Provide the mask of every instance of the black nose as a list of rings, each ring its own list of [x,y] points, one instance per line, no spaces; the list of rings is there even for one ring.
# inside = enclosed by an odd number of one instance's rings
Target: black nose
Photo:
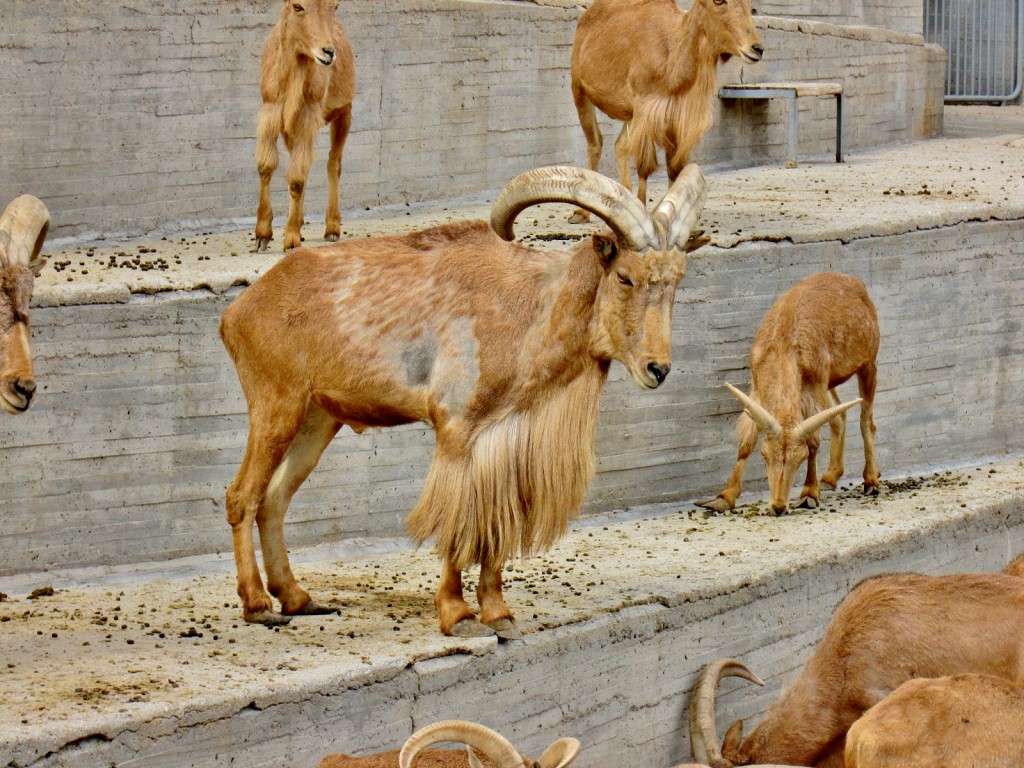
[[[669,373],[671,368],[671,364],[662,364],[651,362],[647,367],[647,369],[650,374],[656,381],[660,385],[665,379]]]
[[[328,59],[333,60],[335,53],[335,49],[332,47],[325,47],[321,50]]]
[[[787,513],[787,505],[778,506],[772,505],[772,511],[775,516],[781,516]]]
[[[764,50],[763,46],[759,44],[756,44],[752,46],[753,50],[760,56],[762,56],[764,51]]]
[[[32,380],[19,380],[14,383],[14,390],[28,402],[31,400],[36,390],[36,383]]]

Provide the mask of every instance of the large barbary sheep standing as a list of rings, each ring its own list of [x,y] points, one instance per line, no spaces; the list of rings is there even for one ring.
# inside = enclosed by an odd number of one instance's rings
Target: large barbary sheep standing
[[[341,426],[361,430],[421,421],[435,428],[436,448],[422,496],[406,522],[416,543],[433,536],[444,567],[435,602],[445,634],[518,636],[513,618],[502,597],[502,567],[510,557],[550,547],[578,513],[594,470],[594,438],[600,396],[612,359],[621,361],[642,390],[656,389],[670,372],[673,299],[690,251],[707,241],[690,235],[704,199],[704,178],[696,166],[688,167],[652,214],[624,188],[599,174],[561,166],[524,173],[508,184],[493,205],[491,225],[504,240],[513,239],[512,222],[523,209],[542,202],[565,202],[588,209],[606,220],[615,236],[595,235],[568,252],[551,255],[504,242],[483,222],[461,222],[400,237],[378,237],[289,253],[224,311],[220,334],[233,360],[250,409],[248,449],[226,496],[244,615],[248,621],[274,623],[290,615],[328,611],[299,586],[289,566],[282,522],[290,500]],[[463,597],[462,570],[480,563],[479,621]],[[258,524],[270,594],[263,587],[255,555],[252,526]],[[274,612],[270,593],[281,601],[281,614]]]

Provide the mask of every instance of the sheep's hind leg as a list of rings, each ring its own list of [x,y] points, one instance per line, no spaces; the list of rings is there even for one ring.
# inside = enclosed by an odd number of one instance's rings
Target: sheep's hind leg
[[[592,171],[598,171],[603,144],[603,140],[598,121],[595,107],[580,87],[573,83],[573,93],[574,101],[587,144],[588,158],[588,168]],[[590,220],[589,212],[578,207],[569,217],[568,222],[574,224],[585,223]]]
[[[257,517],[269,592],[280,601],[282,615],[317,615],[337,612],[337,607],[314,602],[306,590],[299,585],[290,567],[284,533],[284,520],[291,498],[318,463],[320,457],[339,429],[341,424],[316,405],[311,404],[301,425],[283,459],[272,476]]]
[[[251,412],[250,429],[246,452],[237,475],[229,487],[226,496],[227,520],[231,526],[238,583],[237,591],[242,603],[244,620],[269,625],[287,623],[287,618],[273,611],[273,600],[264,587],[255,554],[253,535],[253,525],[260,516],[268,484],[299,427],[305,407],[304,403],[277,403],[266,413]]]
[[[869,495],[878,495],[880,487],[880,472],[876,462],[875,449],[875,435],[876,429],[873,417],[873,401],[876,389],[876,365],[874,360],[858,371],[859,394],[863,400],[860,406],[860,424],[865,456],[864,474],[864,494]]]
[[[444,557],[441,579],[434,601],[439,615],[441,631],[446,635],[460,637],[481,637],[494,635],[495,631],[480,622],[464,599],[463,595],[461,570],[456,567],[449,558]]]
[[[480,619],[481,623],[492,629],[498,637],[504,640],[520,639],[522,635],[515,623],[514,618],[504,601],[502,591],[502,564],[486,563],[481,565],[481,573],[477,592],[478,602],[480,606]]]

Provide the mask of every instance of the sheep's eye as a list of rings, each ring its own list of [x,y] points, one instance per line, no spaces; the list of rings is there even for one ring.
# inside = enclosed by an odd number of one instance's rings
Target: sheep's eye
[[[294,13],[303,13],[304,9],[303,5],[296,3],[295,2],[292,6]],[[715,0],[716,3],[719,0]]]
[[[715,5],[721,6],[726,4],[727,0],[714,0]]]
[[[633,282],[629,278],[629,277],[621,273],[616,273],[617,278],[620,284],[626,286],[633,286]]]

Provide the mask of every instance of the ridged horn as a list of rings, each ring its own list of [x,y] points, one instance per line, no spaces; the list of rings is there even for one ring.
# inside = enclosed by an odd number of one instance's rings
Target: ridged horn
[[[804,420],[794,428],[794,436],[799,439],[803,439],[819,430],[823,425],[839,414],[862,402],[862,398],[861,398],[831,407],[812,416]]]
[[[740,390],[726,381],[725,385],[729,390],[741,403],[748,414],[758,427],[766,436],[774,438],[781,434],[782,428],[777,419],[762,406]]]
[[[742,677],[760,686],[764,685],[763,681],[752,672],[741,662],[735,659],[725,658],[708,664],[702,671],[691,695],[689,710],[690,744],[696,762],[712,765],[721,765],[725,763],[721,752],[715,725],[715,697],[717,685],[723,677],[734,676]]]
[[[572,204],[591,212],[603,219],[615,234],[621,247],[631,250],[660,250],[660,236],[643,203],[620,184],[598,173],[589,170],[567,166],[550,166],[525,172],[515,177],[503,188],[492,206],[490,221],[495,232],[506,241],[514,240],[513,224],[517,215],[530,206],[547,202],[558,202]]]
[[[686,251],[688,241],[704,205],[706,197],[705,179],[699,165],[689,163],[676,178],[670,189],[656,207],[652,215],[655,224],[664,235],[665,248]]]
[[[540,768],[566,768],[578,755],[582,746],[576,738],[567,737],[559,739],[552,743],[536,761],[536,765]]]
[[[11,202],[0,216],[0,265],[23,266],[30,268],[37,277],[45,262],[39,257],[48,231],[50,220],[48,209],[42,201],[31,195],[26,194],[18,197]]]
[[[525,762],[519,752],[503,736],[481,724],[465,721],[441,721],[425,727],[410,736],[399,753],[399,768],[410,768],[417,754],[425,748],[435,743],[447,741],[462,743],[480,751],[494,764],[495,768],[525,768]]]

